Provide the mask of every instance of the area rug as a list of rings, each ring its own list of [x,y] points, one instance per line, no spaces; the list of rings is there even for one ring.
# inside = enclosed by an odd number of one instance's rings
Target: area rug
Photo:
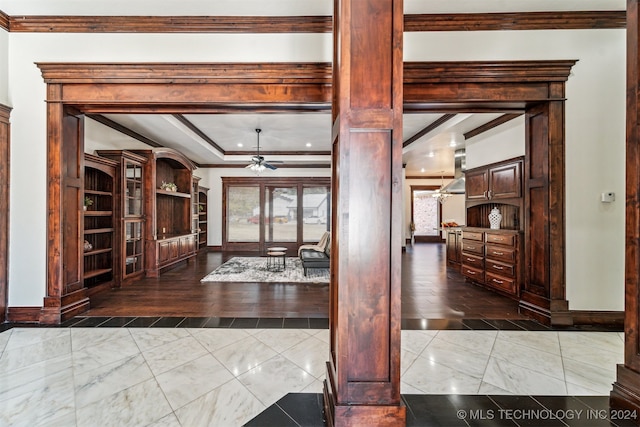
[[[308,269],[306,277],[304,273],[301,260],[296,257],[290,257],[286,258],[286,269],[281,272],[273,272],[266,269],[267,257],[234,257],[229,260],[204,277],[200,282],[269,282],[292,283],[329,283],[329,269]]]

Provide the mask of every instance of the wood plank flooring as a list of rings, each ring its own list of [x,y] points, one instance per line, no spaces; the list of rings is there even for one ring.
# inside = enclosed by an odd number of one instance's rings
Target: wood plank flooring
[[[203,252],[194,260],[161,274],[159,278],[144,278],[121,288],[91,296],[91,309],[85,314],[89,316],[161,316],[267,318],[328,318],[329,286],[321,284],[240,283],[235,282],[221,283],[201,283],[200,279],[233,256],[256,255],[244,253]],[[445,244],[423,243],[408,247],[402,258],[402,319],[527,319],[518,313],[517,302],[466,282],[461,274],[445,265]]]

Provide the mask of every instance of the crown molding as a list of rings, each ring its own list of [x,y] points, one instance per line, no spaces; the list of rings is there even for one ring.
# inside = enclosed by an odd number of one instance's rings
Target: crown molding
[[[0,11],[0,26],[12,32],[57,33],[330,33],[332,29],[332,16],[47,16],[41,15],[19,16],[8,16]],[[487,13],[427,14],[405,15],[405,32],[453,31],[498,31],[521,30],[578,29],[597,29],[626,28],[626,11],[555,11],[551,12]]]

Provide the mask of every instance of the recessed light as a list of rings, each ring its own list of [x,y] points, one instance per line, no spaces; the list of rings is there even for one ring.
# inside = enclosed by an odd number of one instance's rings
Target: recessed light
[[[449,147],[453,147],[457,146],[457,144],[455,140],[452,140],[449,145],[451,146]]]
[[[423,168],[422,167],[420,171],[422,172],[420,173],[423,173],[425,172],[425,169]]]
[[[243,147],[243,143],[238,143],[237,146],[239,147]]]
[[[306,147],[310,147],[313,145],[310,143],[306,143]]]
[[[428,155],[429,158],[433,158],[435,154],[433,153],[435,152],[429,152]]]

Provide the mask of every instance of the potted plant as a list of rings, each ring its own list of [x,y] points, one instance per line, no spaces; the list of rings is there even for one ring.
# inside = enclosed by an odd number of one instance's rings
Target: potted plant
[[[91,199],[87,196],[85,196],[84,199],[84,204],[83,208],[85,211],[87,210],[89,206],[93,205],[93,200]]]

